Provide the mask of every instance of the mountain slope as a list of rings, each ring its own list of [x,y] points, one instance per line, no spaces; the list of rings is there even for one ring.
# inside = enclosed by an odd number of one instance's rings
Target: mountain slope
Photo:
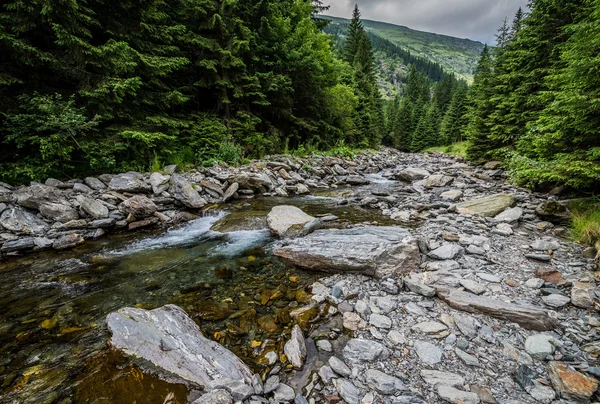
[[[369,32],[387,40],[398,46],[410,51],[413,55],[427,58],[434,62],[438,63],[446,70],[471,82],[475,68],[484,44],[476,41],[414,30],[407,27],[369,20],[362,20],[364,26]],[[333,24],[346,25],[350,20],[329,16],[321,16],[325,19],[331,20]]]

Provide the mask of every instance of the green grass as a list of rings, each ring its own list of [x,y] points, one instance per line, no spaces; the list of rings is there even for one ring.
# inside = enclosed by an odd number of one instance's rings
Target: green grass
[[[466,142],[460,142],[447,146],[442,146],[429,148],[423,151],[425,152],[438,152],[451,155],[461,156],[465,157],[469,143],[465,141]]]
[[[585,245],[595,246],[598,251],[600,252],[600,201],[596,198],[590,198],[585,204],[581,204],[572,210],[572,220],[570,230],[571,235],[574,240]],[[600,258],[600,253],[599,254],[596,259]]]

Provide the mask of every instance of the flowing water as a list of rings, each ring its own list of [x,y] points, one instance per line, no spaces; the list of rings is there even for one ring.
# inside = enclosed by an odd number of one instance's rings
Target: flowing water
[[[86,244],[72,251],[36,254],[0,263],[0,403],[184,403],[187,393],[186,386],[166,383],[149,374],[140,372],[132,362],[110,349],[107,343],[109,336],[104,320],[107,313],[129,306],[151,309],[170,303],[179,305],[199,323],[205,334],[229,347],[257,371],[265,371],[264,357],[258,356],[252,342],[272,339],[274,351],[282,330],[291,323],[289,311],[307,303],[310,299],[308,287],[318,276],[287,267],[270,256],[268,246],[274,242],[266,228],[265,216],[274,205],[293,204],[314,215],[335,214],[349,223],[367,222],[390,223],[376,211],[340,205],[340,201],[354,191],[346,189],[318,192],[312,196],[283,198],[260,198],[237,202],[210,212],[203,217],[167,231],[114,235],[103,240]],[[390,187],[394,184],[374,175],[371,187]],[[309,313],[302,325],[308,328],[316,313]]]

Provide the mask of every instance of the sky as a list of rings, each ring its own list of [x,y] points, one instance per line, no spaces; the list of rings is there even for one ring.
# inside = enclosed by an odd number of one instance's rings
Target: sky
[[[324,0],[323,3],[331,5],[330,10],[326,14],[339,17],[350,18],[355,4],[358,3],[363,18],[406,26],[413,29],[475,40],[494,45],[494,35],[506,16],[510,22],[520,6],[525,10],[528,0]]]

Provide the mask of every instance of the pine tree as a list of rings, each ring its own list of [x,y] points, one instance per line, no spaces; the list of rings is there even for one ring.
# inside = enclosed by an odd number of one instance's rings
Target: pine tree
[[[353,12],[351,21],[348,26],[348,30],[347,34],[346,43],[344,51],[344,59],[351,64],[354,64],[355,58],[360,46],[360,44],[363,39],[364,28],[360,19],[361,15],[360,11],[357,4],[356,4]]]
[[[458,87],[454,93],[452,100],[442,120],[440,131],[440,142],[442,145],[446,145],[462,141],[465,134],[466,127],[468,123],[467,112],[467,94],[468,88],[464,85]]]
[[[491,87],[493,76],[491,55],[487,46],[485,46],[481,54],[476,71],[473,84],[468,94],[468,113],[469,123],[467,129],[467,133],[470,144],[466,154],[468,158],[474,160],[480,160],[484,159],[488,151],[494,148],[490,144],[488,118],[491,112],[491,108],[490,97],[492,88]]]

